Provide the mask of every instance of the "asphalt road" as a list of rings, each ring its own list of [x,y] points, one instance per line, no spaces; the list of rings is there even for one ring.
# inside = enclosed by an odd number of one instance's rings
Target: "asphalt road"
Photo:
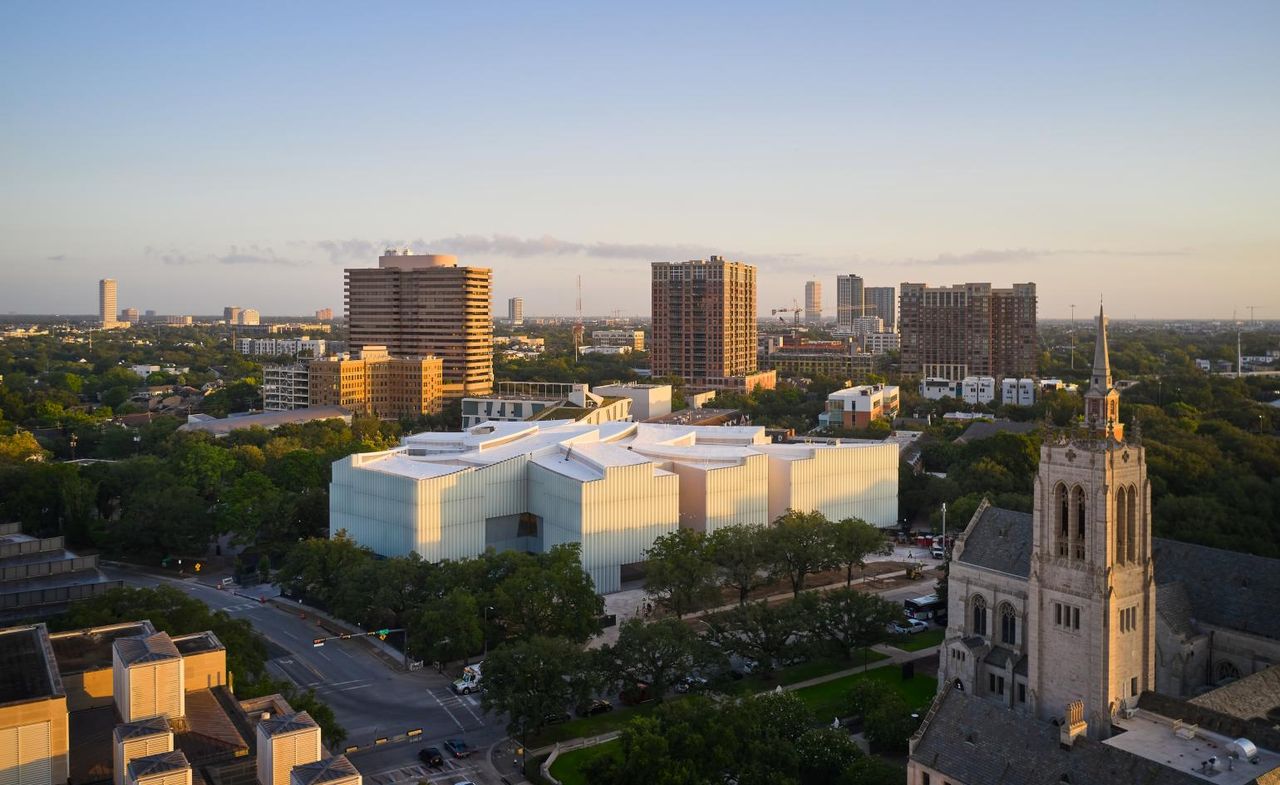
[[[498,781],[484,762],[489,748],[505,738],[502,721],[482,711],[478,696],[456,696],[449,687],[452,680],[429,669],[408,673],[395,669],[372,653],[365,644],[355,640],[328,641],[323,647],[313,647],[313,639],[329,635],[307,617],[190,580],[182,580],[109,566],[104,572],[133,586],[174,585],[213,608],[247,620],[274,646],[275,657],[267,662],[272,677],[289,680],[303,689],[313,689],[329,705],[348,734],[344,745],[363,748],[348,755],[370,785],[397,785],[424,780],[439,785],[471,780],[480,785],[495,785]],[[473,757],[447,761],[444,769],[425,769],[417,760],[417,750],[428,744],[440,747],[446,738],[462,738],[478,750]],[[252,597],[275,595],[274,588],[263,586],[239,590]],[[395,742],[396,737],[420,729],[422,734],[413,741]],[[388,742],[374,745],[382,737]]]

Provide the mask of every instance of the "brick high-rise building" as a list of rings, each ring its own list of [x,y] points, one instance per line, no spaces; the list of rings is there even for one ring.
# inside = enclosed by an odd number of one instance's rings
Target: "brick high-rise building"
[[[889,286],[887,287],[865,287],[864,292],[864,300],[868,316],[877,317],[883,321],[883,327],[886,332],[894,332],[896,328],[896,287]]]
[[[859,276],[850,274],[837,276],[837,332],[848,333],[852,331],[853,320],[865,315],[865,300],[863,279]]]
[[[804,317],[806,324],[819,324],[822,319],[822,300],[821,283],[817,281],[807,281],[805,285],[805,296]]]
[[[756,268],[750,265],[713,256],[708,260],[652,263],[652,333],[649,346],[652,370],[655,376],[678,376],[693,386],[752,389],[757,386],[772,387],[775,374],[757,374],[757,311]]]
[[[1038,360],[1037,299],[1035,283],[1014,284],[1009,289],[995,289],[988,283],[969,283],[946,287],[932,288],[925,284],[902,283],[900,289],[901,295],[898,322],[901,339],[901,367],[904,374],[960,380],[967,376],[1026,377],[1035,376]]]
[[[346,269],[345,304],[351,349],[384,345],[391,355],[415,357],[433,355],[443,359],[443,395],[448,398],[491,394],[493,387],[491,293],[492,271],[487,268],[459,266],[455,256],[411,254],[407,251],[388,250],[379,260],[379,267]]]

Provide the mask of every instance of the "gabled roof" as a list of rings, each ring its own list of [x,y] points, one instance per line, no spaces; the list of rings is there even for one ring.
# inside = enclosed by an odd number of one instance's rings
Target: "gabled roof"
[[[159,632],[151,635],[117,639],[113,645],[121,660],[126,666],[175,659],[180,659],[181,655],[167,633]]]
[[[318,761],[294,767],[291,774],[291,785],[312,785],[346,779],[359,776],[359,772],[344,754]]]
[[[1280,663],[1191,699],[1189,703],[1244,720],[1259,720],[1280,729]]]
[[[1197,777],[1088,738],[1078,738],[1068,751],[1060,747],[1058,727],[950,687],[941,692],[919,733],[910,758],[958,782],[987,785],[1115,785],[1119,783],[1141,783],[1145,785],[1188,785],[1205,782]]]
[[[1274,607],[1280,592],[1280,560],[1160,538],[1153,538],[1152,545],[1155,580],[1158,586],[1171,583],[1182,583],[1189,600],[1193,618],[1202,623],[1280,640],[1280,614],[1263,610]]]
[[[957,561],[967,564],[1025,578],[1029,577],[1033,535],[1032,514],[1020,512],[984,505],[964,535],[964,544]]]
[[[1190,600],[1185,587],[1180,581],[1156,586],[1156,609],[1159,616],[1169,627],[1173,632],[1181,636],[1193,636],[1197,634],[1191,621],[1193,614]]]
[[[114,742],[118,743],[127,739],[142,738],[171,732],[170,724],[164,716],[156,716],[149,718],[120,724],[115,727],[113,731]]]
[[[305,710],[297,713],[278,716],[262,720],[257,727],[267,736],[271,737],[319,727]]]
[[[130,780],[145,776],[184,770],[190,767],[186,756],[180,751],[172,751],[134,758],[128,764],[128,774]]]

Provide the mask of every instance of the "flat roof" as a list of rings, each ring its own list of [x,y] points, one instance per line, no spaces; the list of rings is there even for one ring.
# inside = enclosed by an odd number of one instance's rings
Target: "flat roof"
[[[1218,785],[1247,785],[1263,774],[1280,767],[1280,753],[1259,747],[1257,751],[1258,764],[1237,760],[1228,765],[1227,744],[1234,740],[1200,727],[1188,725],[1183,727],[1196,729],[1186,739],[1174,732],[1174,720],[1139,708],[1132,718],[1121,716],[1113,720],[1113,724],[1125,731],[1106,739],[1103,743]],[[1204,770],[1203,763],[1212,757],[1218,758],[1218,765],[1211,770]]]
[[[179,431],[197,431],[210,433],[216,436],[225,435],[234,430],[255,427],[273,429],[282,425],[308,422],[327,419],[343,419],[349,422],[353,414],[349,410],[336,406],[316,406],[284,411],[272,411],[217,419],[191,420],[179,427]]]
[[[225,650],[224,646],[212,631],[203,631],[179,636],[171,638],[173,644],[182,656],[185,656],[212,651]]]
[[[43,624],[0,629],[0,705],[33,701],[52,697],[62,694],[62,687]]]
[[[59,671],[68,675],[112,667],[112,647],[116,639],[150,634],[156,631],[148,619],[139,621],[50,634],[50,641]]]

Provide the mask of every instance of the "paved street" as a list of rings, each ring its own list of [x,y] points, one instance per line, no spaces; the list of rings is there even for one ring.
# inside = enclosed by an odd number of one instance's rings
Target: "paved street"
[[[310,618],[190,580],[182,580],[108,566],[104,572],[133,586],[171,585],[215,608],[249,621],[275,648],[267,667],[274,678],[289,680],[303,689],[313,689],[329,704],[348,735],[344,746],[373,747],[350,754],[351,760],[373,785],[395,785],[426,780],[434,785],[470,780],[482,785],[498,783],[483,764],[490,746],[505,738],[501,723],[483,712],[477,696],[456,696],[449,687],[450,679],[427,668],[411,673],[396,670],[373,654],[367,645],[357,640],[330,640],[322,647],[313,647],[313,639],[329,635]],[[461,737],[478,750],[472,758],[446,761],[445,769],[425,771],[417,759],[417,751],[426,744],[441,746],[444,739]],[[251,597],[275,595],[274,589],[265,586],[239,589]],[[395,741],[409,731],[422,730],[415,741]],[[374,746],[377,739],[387,739],[386,743]]]

